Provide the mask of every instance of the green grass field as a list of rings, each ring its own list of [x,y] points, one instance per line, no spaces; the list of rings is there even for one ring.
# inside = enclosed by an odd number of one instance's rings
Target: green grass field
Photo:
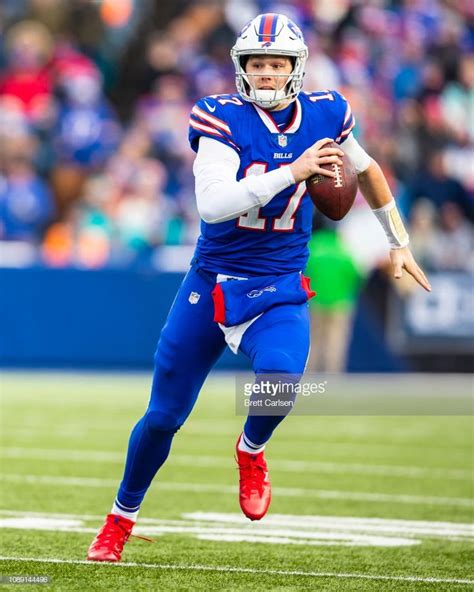
[[[152,536],[154,544],[131,538],[120,565],[85,563],[87,547],[111,506],[121,474],[129,432],[147,404],[149,375],[92,374],[4,373],[1,384],[2,422],[1,576],[50,576],[50,585],[11,585],[11,589],[98,590],[319,590],[342,591],[466,590],[474,587],[472,563],[472,417],[290,417],[280,426],[266,452],[273,486],[273,499],[269,514],[261,523],[251,523],[240,515],[236,491],[237,475],[232,450],[243,420],[235,415],[233,378],[215,374],[208,380],[191,417],[176,437],[170,458],[155,480],[142,507],[137,533]]]

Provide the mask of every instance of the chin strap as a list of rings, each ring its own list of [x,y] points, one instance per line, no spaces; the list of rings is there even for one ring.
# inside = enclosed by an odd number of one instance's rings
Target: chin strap
[[[283,89],[278,91],[274,90],[257,90],[255,89],[250,92],[253,96],[255,103],[259,106],[263,108],[271,108],[276,106],[283,100],[287,99],[287,95],[285,93]]]

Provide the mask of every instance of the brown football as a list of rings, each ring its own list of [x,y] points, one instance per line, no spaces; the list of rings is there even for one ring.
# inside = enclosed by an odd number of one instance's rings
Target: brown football
[[[321,168],[332,170],[337,174],[334,178],[319,174],[315,174],[306,180],[306,188],[314,204],[321,213],[333,220],[341,220],[350,210],[354,202],[357,192],[358,186],[356,169],[348,156],[344,155],[342,158],[343,165],[333,164],[327,164],[321,165]],[[325,148],[341,148],[335,142],[324,145]]]

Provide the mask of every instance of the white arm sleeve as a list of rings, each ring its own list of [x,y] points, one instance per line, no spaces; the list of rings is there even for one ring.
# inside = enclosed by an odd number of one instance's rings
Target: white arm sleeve
[[[248,212],[251,208],[264,206],[278,193],[296,183],[289,166],[285,166],[270,172],[259,175],[251,175],[237,182],[236,177],[240,164],[239,156],[235,150],[213,139],[201,136],[197,155],[193,167],[198,212],[204,221],[211,224],[230,220]]]
[[[350,158],[356,170],[357,174],[364,172],[369,166],[372,160],[370,156],[360,145],[355,138],[351,132],[347,138],[340,146],[340,147]]]

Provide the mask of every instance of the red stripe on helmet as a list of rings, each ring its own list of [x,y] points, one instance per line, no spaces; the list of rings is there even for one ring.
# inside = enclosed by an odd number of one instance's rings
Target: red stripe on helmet
[[[274,19],[275,19],[275,15],[270,15],[265,17],[265,19],[263,29],[263,37],[262,41],[265,43],[266,42],[270,42],[272,41],[271,37],[271,33]]]

